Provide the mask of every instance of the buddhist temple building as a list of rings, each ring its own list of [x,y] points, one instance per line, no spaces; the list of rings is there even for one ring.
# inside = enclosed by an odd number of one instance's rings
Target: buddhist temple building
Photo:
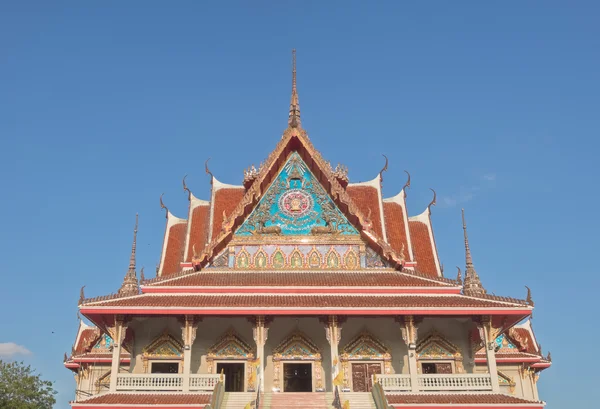
[[[64,366],[73,372],[77,384],[72,409],[143,408],[154,409],[335,408],[420,409],[463,408],[543,408],[536,386],[541,372],[551,366],[550,354],[543,355],[530,322],[534,305],[529,289],[524,299],[492,295],[484,288],[485,268],[476,272],[463,210],[464,268],[446,278],[438,254],[430,210],[435,201],[411,214],[405,204],[411,176],[394,197],[382,197],[383,169],[369,182],[351,183],[345,166],[332,167],[314,146],[301,122],[294,51],[291,98],[287,126],[277,144],[260,165],[240,172],[240,185],[221,183],[204,164],[210,179],[210,196],[199,199],[183,184],[190,207],[186,215],[173,215],[160,200],[167,217],[157,274],[150,279],[136,269],[137,216],[130,261],[121,287],[113,294],[86,298],[82,287],[78,308],[81,318],[71,353],[64,357]]]

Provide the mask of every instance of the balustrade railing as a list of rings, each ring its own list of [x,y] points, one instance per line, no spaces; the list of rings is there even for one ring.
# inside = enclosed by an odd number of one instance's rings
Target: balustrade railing
[[[450,375],[440,374],[430,374],[426,375],[418,375],[419,389],[422,391],[492,391],[492,386],[490,374],[454,374]]]
[[[183,389],[183,376],[179,374],[119,374],[117,377],[117,391],[179,391]]]
[[[381,385],[382,389],[388,391],[411,391],[411,380],[410,375],[377,375],[377,379]]]
[[[194,374],[190,376],[190,391],[213,391],[220,379],[221,375],[217,374]],[[223,374],[223,379],[225,376]]]
[[[492,391],[492,386],[490,374],[424,374],[418,376],[418,391]],[[396,374],[398,375],[377,375],[378,380],[384,390],[392,392],[405,391],[412,391],[410,375]]]

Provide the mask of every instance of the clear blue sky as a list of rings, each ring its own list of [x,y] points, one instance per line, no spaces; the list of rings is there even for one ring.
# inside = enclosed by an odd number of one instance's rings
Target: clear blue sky
[[[408,2],[306,1],[204,2],[196,1],[160,2],[4,1],[0,6],[0,183],[1,310],[0,343],[14,342],[32,352],[24,358],[57,384],[60,409],[73,397],[74,383],[61,361],[75,339],[78,289],[85,284],[88,297],[116,291],[127,269],[135,212],[140,214],[138,268],[144,265],[150,277],[159,259],[165,220],[158,201],[160,194],[176,216],[186,216],[187,201],[180,182],[185,173],[195,196],[208,199],[209,183],[202,162],[211,156],[211,170],[222,182],[240,184],[244,168],[267,157],[286,125],[290,88],[290,49],[298,49],[298,82],[303,122],[315,145],[330,162],[347,164],[352,181],[372,179],[383,165],[382,152],[391,158],[384,184],[385,196],[395,195],[405,182],[404,168],[414,176],[407,200],[411,215],[422,212],[431,199],[430,186],[438,190],[438,205],[432,211],[440,258],[453,277],[456,265],[464,266],[460,208],[465,206],[476,268],[489,292],[524,298],[526,285],[531,286],[536,304],[533,325],[545,351],[551,350],[555,364],[540,377],[540,394],[550,408],[591,408],[599,400],[598,354],[593,353],[600,331],[596,322],[598,307],[598,189],[600,33],[598,2],[513,2],[491,5],[487,2]]]

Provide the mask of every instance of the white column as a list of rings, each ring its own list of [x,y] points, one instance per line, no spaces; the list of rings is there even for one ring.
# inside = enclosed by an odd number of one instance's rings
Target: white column
[[[403,326],[401,329],[402,337],[408,348],[408,360],[409,372],[411,380],[411,390],[414,392],[419,392],[418,372],[416,346],[417,338],[417,327],[413,316],[405,316],[403,319]]]
[[[255,322],[253,330],[253,337],[255,341],[257,350],[256,357],[259,363],[256,368],[257,379],[260,383],[260,390],[264,392],[264,370],[266,363],[264,360],[264,349],[266,341],[268,337],[268,329],[265,324],[265,316],[258,316],[255,318]]]
[[[182,339],[184,344],[183,369],[183,391],[188,392],[190,388],[191,357],[192,350],[192,346],[195,340],[197,328],[197,323],[192,315],[186,315],[182,329]]]
[[[491,317],[483,317],[480,329],[480,335],[483,331],[483,339],[486,353],[486,357],[488,368],[491,378],[492,391],[498,393],[500,391],[495,354],[495,340],[497,335],[492,326],[492,321]]]
[[[331,367],[331,374],[332,390],[336,389],[333,383],[335,378],[338,374],[340,365],[339,358],[339,343],[341,339],[341,332],[342,328],[339,324],[338,317],[336,316],[329,316],[325,327],[326,333],[326,338],[330,345]]]
[[[114,326],[108,328],[109,334],[113,341],[112,361],[110,379],[109,392],[116,392],[117,382],[117,377],[119,372],[120,364],[120,360],[122,345],[125,335],[126,327],[124,327],[122,318],[116,317]]]

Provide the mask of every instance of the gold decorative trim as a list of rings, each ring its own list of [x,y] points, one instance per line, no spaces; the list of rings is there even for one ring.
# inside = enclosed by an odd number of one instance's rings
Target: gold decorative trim
[[[464,373],[463,360],[463,355],[459,348],[448,340],[442,335],[436,331],[433,331],[418,344],[416,349],[417,359],[421,361],[438,360],[450,360],[454,362],[457,373]]]
[[[170,335],[166,329],[162,334],[151,343],[142,349],[142,357],[144,372],[148,374],[149,366],[149,360],[160,360],[183,361],[183,346],[181,342],[171,335]],[[179,364],[179,371],[181,372],[183,366]]]
[[[322,356],[317,346],[303,333],[299,331],[294,331],[283,340],[273,351],[274,376],[273,383],[275,389],[281,391],[281,377],[283,361],[313,361],[312,369],[315,380],[315,387],[316,391],[324,391],[324,387],[321,364],[322,362]]]

